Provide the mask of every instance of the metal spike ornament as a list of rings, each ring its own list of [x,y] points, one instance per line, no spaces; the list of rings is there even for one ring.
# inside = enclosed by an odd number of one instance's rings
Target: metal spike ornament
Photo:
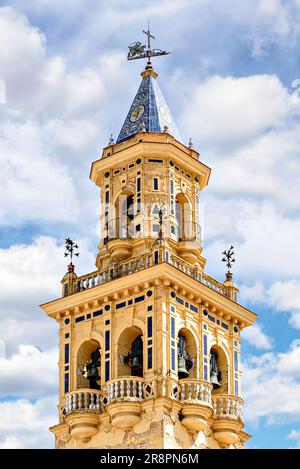
[[[65,239],[65,248],[64,257],[70,257],[70,263],[68,266],[68,272],[70,273],[74,272],[74,267],[75,267],[72,262],[74,256],[78,257],[79,256],[79,252],[76,252],[79,248],[78,244],[70,238],[69,237]]]
[[[134,42],[128,46],[129,50],[127,57],[128,60],[132,60],[146,58],[147,62],[146,69],[152,68],[151,57],[159,56],[164,55],[168,55],[170,52],[160,49],[151,48],[151,40],[156,38],[151,34],[149,26],[149,21],[148,24],[148,31],[143,30],[143,32],[147,37],[147,46],[139,41]]]
[[[159,221],[159,229],[158,236],[153,245],[153,247],[157,244],[162,244],[163,242],[164,237],[163,236],[163,231],[162,226],[163,228],[163,223],[165,215],[165,206],[166,205],[162,204],[159,209],[158,215]]]
[[[232,280],[232,271],[231,273],[232,266],[235,261],[234,254],[234,248],[232,245],[228,250],[224,250],[222,253],[224,257],[222,258],[222,262],[223,262],[227,263],[225,264],[228,269],[227,273],[226,274],[226,280]]]

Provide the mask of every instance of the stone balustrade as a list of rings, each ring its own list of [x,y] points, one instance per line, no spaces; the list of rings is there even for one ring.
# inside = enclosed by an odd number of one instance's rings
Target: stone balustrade
[[[108,381],[105,394],[101,390],[81,389],[69,392],[65,396],[65,405],[63,408],[63,415],[67,415],[73,412],[93,412],[100,413],[104,412],[105,406],[110,403],[119,401],[120,402],[124,401],[139,402],[157,397],[162,394],[158,390],[156,381],[146,381],[142,378],[138,377],[122,377]],[[219,394],[221,395],[212,395],[212,385],[205,381],[194,379],[185,379],[187,380],[172,381],[169,388],[168,397],[179,401],[183,404],[197,404],[212,407],[214,419],[230,419],[242,421],[243,417],[242,407],[243,401],[240,397],[231,395]]]
[[[204,404],[211,405],[211,397],[212,385],[205,381],[194,379],[183,379],[185,380],[173,381],[172,379],[169,395],[170,398],[178,400],[182,402],[191,402]]]
[[[181,258],[170,253],[164,248],[158,247],[158,249],[129,260],[121,261],[100,271],[95,271],[85,275],[75,278],[74,292],[80,292],[106,283],[115,279],[135,273],[164,262],[168,263],[203,284],[215,291],[225,296],[228,296],[226,288],[224,284],[209,276]]]
[[[122,377],[120,378],[114,379],[108,382],[107,389],[107,399],[108,403],[115,401],[121,400],[140,401],[149,398],[153,398],[155,395],[155,382],[145,382],[143,378],[137,377]]]
[[[213,412],[213,417],[217,419],[225,419],[223,418],[232,419],[237,419],[242,420],[243,416],[242,408],[243,400],[239,397],[231,395],[216,395],[218,396],[213,396],[212,400]]]
[[[65,395],[65,406],[63,410],[63,414],[66,415],[74,411],[87,411],[102,412],[104,404],[102,394],[100,390],[86,389],[78,389],[80,390],[71,391]]]
[[[226,296],[226,289],[224,285],[220,282],[204,273],[202,275],[201,282],[213,290],[225,296]]]

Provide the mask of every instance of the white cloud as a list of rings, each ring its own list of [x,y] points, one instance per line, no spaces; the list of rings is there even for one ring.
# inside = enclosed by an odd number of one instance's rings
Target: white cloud
[[[220,261],[220,254],[229,242],[235,246],[237,262],[235,266],[236,278],[237,283],[252,285],[259,281],[267,287],[276,282],[278,278],[285,279],[299,276],[300,251],[295,248],[295,239],[300,239],[300,218],[287,218],[277,211],[274,205],[269,203],[249,202],[241,200],[223,203],[220,197],[219,202],[219,210],[216,215],[222,212],[222,208],[228,208],[229,213],[228,217],[232,221],[232,225],[228,227],[227,211],[223,209],[223,217],[219,216],[219,228],[214,212],[214,207],[217,203],[217,199],[214,204],[206,203],[205,210],[205,241],[211,241],[210,227],[216,230],[212,233],[213,241],[205,246],[205,253],[208,260],[208,269],[220,276],[224,270],[223,266]],[[262,296],[262,290],[258,294]]]
[[[186,106],[182,113],[181,118],[183,129],[187,128],[191,135],[195,135],[202,145],[217,146],[241,144],[258,135],[272,127],[278,126],[293,106],[294,99],[290,96],[277,77],[272,75],[258,75],[240,78],[214,76],[199,84],[195,85],[189,90],[194,99],[187,101]]]
[[[47,318],[38,305],[61,296],[61,286],[60,281],[66,271],[67,260],[63,257],[64,245],[53,238],[47,237],[38,237],[30,245],[16,245],[9,248],[0,250],[0,275],[2,283],[0,294],[0,328],[1,332],[0,337],[5,341],[8,354],[16,350],[17,344],[24,343],[35,344],[43,349],[54,347],[57,343],[57,324],[51,319]],[[85,239],[78,239],[80,250],[80,256],[76,262],[78,275],[83,274],[93,270],[94,258]]]
[[[57,364],[58,358],[58,349],[43,352],[36,347],[29,345],[20,345],[18,352],[13,354],[10,358],[0,358],[0,369],[1,391],[1,396],[20,396],[35,399],[42,396],[47,396],[57,391],[58,381],[58,368]]]
[[[296,447],[294,447],[300,449],[300,430],[292,430],[287,437],[288,439],[293,440],[296,442]]]
[[[51,396],[40,399],[33,403],[25,399],[20,399],[12,401],[0,401],[0,448],[5,449],[19,449],[23,448],[27,449],[50,448],[54,448],[54,438],[48,430],[49,427],[57,423],[57,413],[56,409],[57,399]]]
[[[300,352],[299,341],[296,341],[291,344],[291,349],[284,353],[266,353],[258,357],[251,357],[244,363],[243,370],[243,391],[245,402],[245,411],[246,419],[249,423],[258,424],[260,418],[265,417],[270,425],[282,422],[295,422],[299,420],[300,416],[300,369],[299,364]]]
[[[243,330],[242,333],[242,338],[246,340],[252,345],[256,348],[262,350],[267,350],[272,348],[273,346],[273,342],[271,338],[265,334],[262,330],[262,326],[256,323],[250,327]]]
[[[40,130],[36,124],[28,122],[17,126],[11,123],[2,124],[0,135],[0,152],[1,158],[0,181],[1,186],[0,203],[0,224],[14,224],[29,218],[42,219],[46,221],[62,221],[77,214],[77,207],[74,186],[66,167],[59,163],[44,144]]]
[[[299,295],[300,287],[300,280],[292,279],[285,281],[279,281],[273,284],[268,291],[268,297],[271,302],[272,307],[277,311],[289,312],[291,315],[289,322],[293,328],[300,329],[300,293]]]

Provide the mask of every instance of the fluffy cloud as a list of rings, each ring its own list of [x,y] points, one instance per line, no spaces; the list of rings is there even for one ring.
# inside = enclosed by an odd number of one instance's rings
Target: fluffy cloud
[[[1,159],[0,182],[2,190],[0,196],[0,223],[8,225],[22,221],[29,216],[33,219],[49,221],[65,221],[67,216],[76,216],[77,208],[74,186],[66,168],[53,157],[44,145],[39,127],[33,123],[15,125],[10,122],[1,126],[0,137],[0,149]]]
[[[242,338],[246,340],[257,349],[267,350],[272,348],[273,346],[272,339],[263,332],[261,326],[257,323],[252,326],[248,328],[243,330],[242,334]]]
[[[31,345],[20,345],[18,352],[13,354],[10,358],[0,358],[1,397],[9,396],[22,397],[28,397],[32,399],[36,399],[42,396],[47,396],[57,391],[58,375],[58,368],[57,364],[58,358],[58,350],[51,350],[43,352],[39,349]]]
[[[194,87],[190,91],[194,99],[188,103],[181,117],[183,128],[188,128],[190,133],[196,136],[201,145],[218,146],[241,144],[258,135],[270,128],[278,126],[293,106],[293,101],[276,76],[266,75],[253,76],[240,78],[214,76]]]
[[[54,438],[51,434],[48,429],[52,425],[57,424],[57,414],[56,409],[57,399],[51,396],[40,399],[34,402],[24,399],[20,399],[12,401],[0,401],[0,412],[1,416],[0,423],[0,448],[5,449],[17,449],[24,448],[28,449],[49,448],[54,448]]]
[[[32,244],[26,245],[16,245],[9,248],[0,250],[0,276],[2,280],[2,286],[0,294],[0,319],[1,338],[5,341],[8,354],[16,350],[18,344],[22,343],[35,344],[43,349],[56,346],[57,338],[56,334],[57,324],[52,320],[46,317],[38,305],[61,296],[61,288],[60,281],[66,270],[66,260],[63,256],[64,246],[52,237],[39,237],[34,240]],[[77,262],[77,271],[83,273],[91,271],[94,263],[94,255],[90,252],[86,240],[78,239],[80,250],[80,256]]]
[[[300,449],[300,430],[292,430],[287,437],[288,439],[293,440],[296,442],[296,447],[294,447]]]
[[[292,326],[297,329],[300,329],[300,297],[299,293],[300,285],[300,280],[293,279],[286,281],[279,281],[275,283],[269,288],[268,293],[268,297],[272,305],[276,311],[280,311],[289,312],[291,316],[289,321]]]
[[[263,417],[267,418],[268,424],[274,424],[282,422],[294,422],[299,420],[300,416],[300,347],[299,341],[295,341],[291,344],[291,348],[285,353],[268,353],[264,354],[259,357],[251,357],[244,363],[243,372],[243,392],[245,400],[245,413],[247,421],[253,424],[258,423],[259,419]]]

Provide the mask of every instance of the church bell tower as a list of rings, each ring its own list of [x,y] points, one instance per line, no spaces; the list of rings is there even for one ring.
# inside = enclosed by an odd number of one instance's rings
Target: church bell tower
[[[255,314],[239,304],[238,291],[229,270],[223,283],[205,273],[206,260],[202,253],[201,211],[202,190],[207,186],[211,170],[202,160],[192,144],[185,145],[158,85],[157,75],[150,62],[151,56],[168,54],[150,46],[151,33],[147,30],[148,48],[136,42],[129,47],[128,60],[147,57],[147,67],[141,74],[142,80],[116,142],[111,138],[101,157],[92,164],[90,178],[101,190],[101,232],[95,271],[78,276],[71,261],[62,282],[62,297],[41,306],[46,313],[58,322],[60,343],[58,424],[50,429],[54,434],[57,448],[129,448],[158,449],[241,448],[249,437],[243,428],[243,400],[241,396],[240,331],[257,320]],[[68,238],[67,247],[72,254],[76,245]],[[224,253],[230,267],[232,249]]]

